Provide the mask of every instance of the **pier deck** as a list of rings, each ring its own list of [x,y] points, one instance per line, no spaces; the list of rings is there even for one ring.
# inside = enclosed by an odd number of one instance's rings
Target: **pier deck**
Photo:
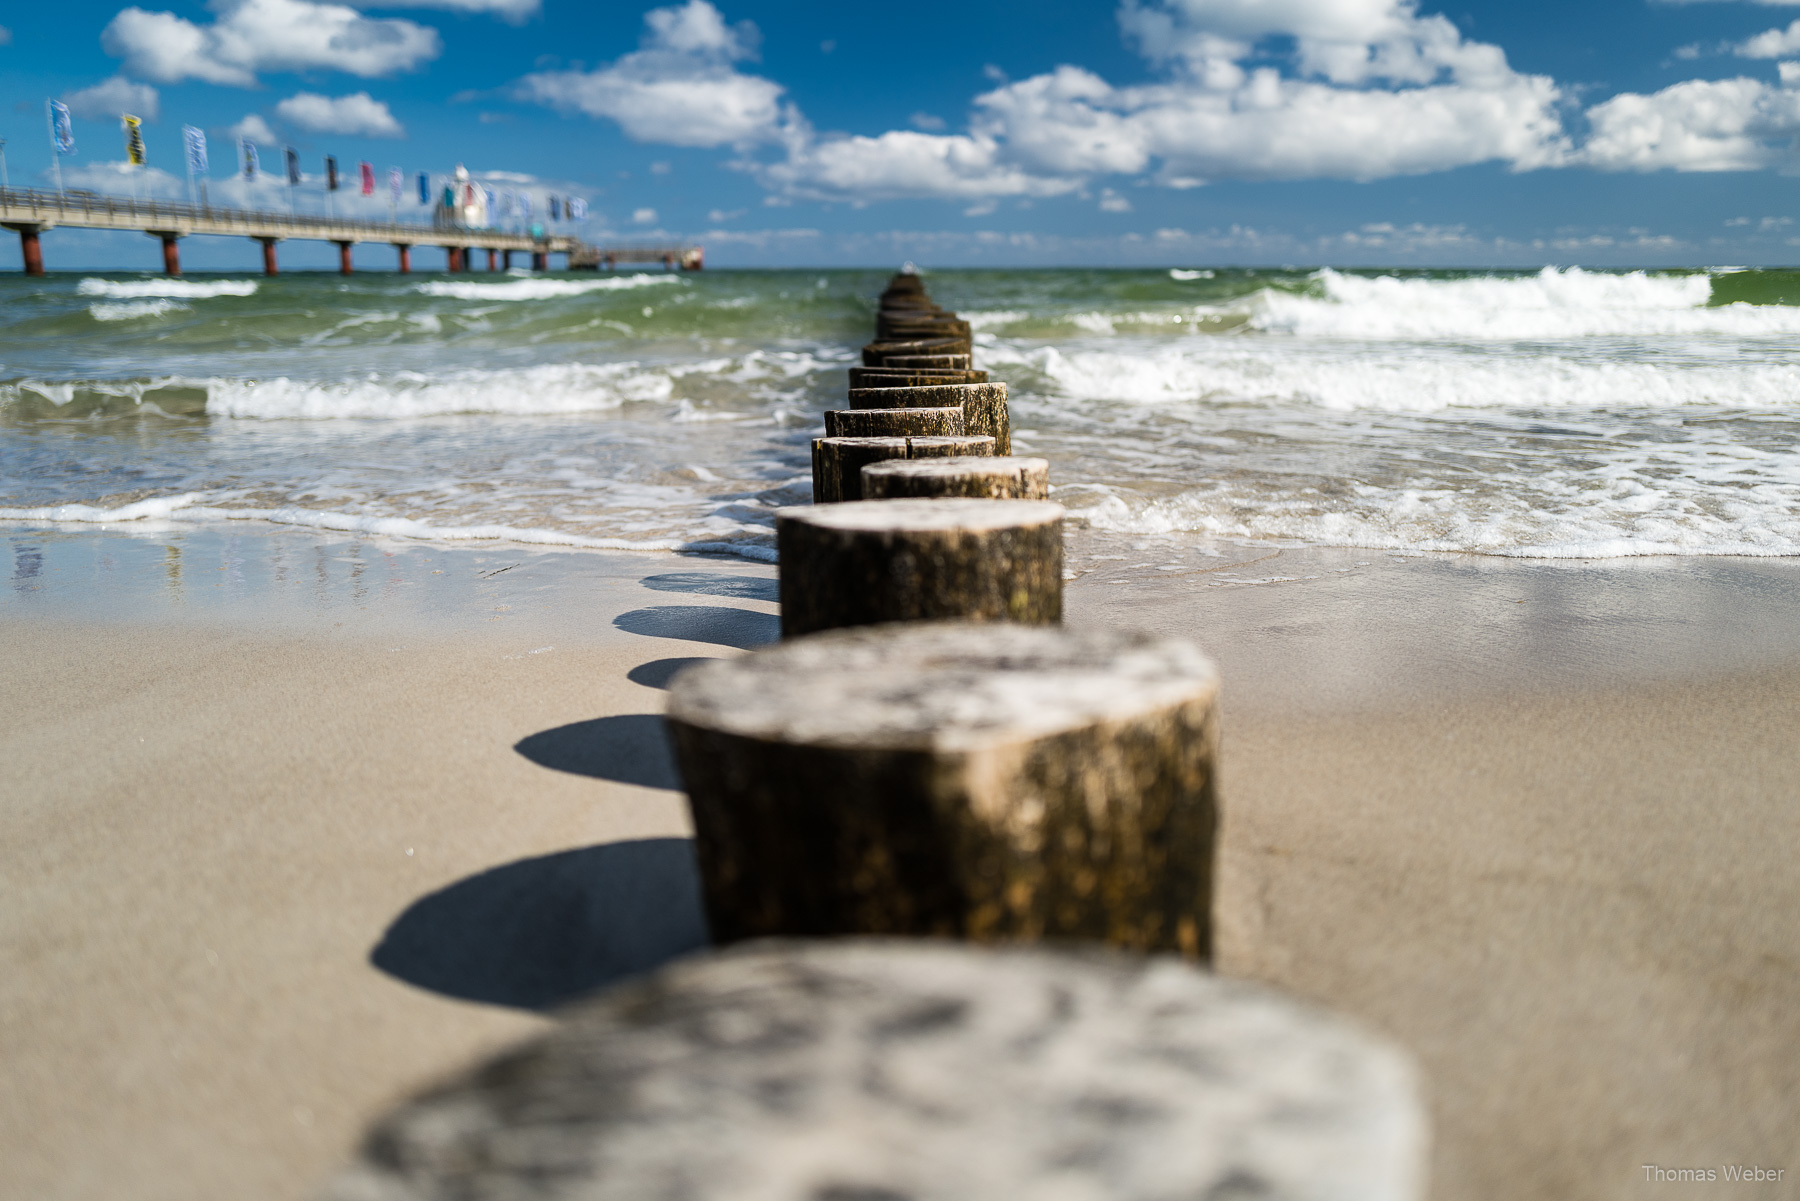
[[[530,253],[534,269],[546,269],[550,254],[565,254],[569,267],[593,269],[622,262],[660,262],[669,268],[700,269],[704,252],[695,246],[597,248],[568,233],[534,236],[527,232],[354,219],[33,189],[0,188],[0,225],[20,234],[26,274],[44,273],[40,234],[58,226],[142,232],[162,240],[166,271],[179,275],[178,240],[191,235],[243,236],[263,243],[265,273],[276,274],[275,243],[291,239],[330,241],[340,246],[342,271],[350,272],[350,247],[360,243],[387,243],[400,250],[400,271],[410,270],[410,249],[417,245],[440,246],[449,252],[452,271],[472,269],[468,251],[489,250],[491,270],[515,252]]]

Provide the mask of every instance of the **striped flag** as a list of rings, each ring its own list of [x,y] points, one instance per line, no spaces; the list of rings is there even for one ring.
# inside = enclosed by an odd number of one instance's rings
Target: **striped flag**
[[[130,165],[146,165],[146,149],[141,132],[141,118],[128,114],[121,114],[121,122],[125,137],[127,159]]]
[[[372,164],[366,161],[359,162],[360,190],[363,196],[372,196],[375,191],[375,172]]]

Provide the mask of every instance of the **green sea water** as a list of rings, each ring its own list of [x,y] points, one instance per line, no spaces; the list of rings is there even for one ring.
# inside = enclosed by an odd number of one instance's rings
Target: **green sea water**
[[[931,295],[975,325],[978,364],[1010,386],[1018,451],[1049,457],[1058,496],[1090,531],[1167,545],[1310,544],[1543,556],[1800,552],[1800,271],[1656,272],[1256,271],[1193,266],[1171,270],[928,271]],[[0,520],[16,527],[149,528],[222,521],[300,525],[432,540],[501,539],[545,545],[680,549],[768,558],[773,510],[809,499],[808,441],[841,398],[888,273],[864,270],[620,274],[156,276],[98,274],[0,279]]]

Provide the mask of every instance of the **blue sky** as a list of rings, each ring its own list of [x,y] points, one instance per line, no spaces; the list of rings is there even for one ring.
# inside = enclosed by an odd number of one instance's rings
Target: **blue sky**
[[[185,195],[179,127],[200,125],[211,138],[213,199],[316,208],[325,202],[311,179],[296,195],[227,178],[239,135],[261,142],[267,165],[293,144],[312,178],[325,156],[442,174],[460,162],[501,189],[586,197],[591,240],[676,236],[703,241],[714,265],[889,263],[908,257],[937,264],[1726,264],[1800,261],[1800,226],[1790,217],[1800,153],[1800,0],[1596,0],[1576,7],[1525,0],[1413,5],[1400,0],[1157,0],[1019,5],[931,0],[899,6],[692,0],[670,6],[573,4],[557,0],[214,0],[209,4],[61,2],[6,10],[0,123],[13,183],[47,182],[46,96],[74,107],[79,154],[63,162],[71,186]],[[142,238],[57,231],[51,265],[150,265],[155,246]],[[119,111],[145,116],[153,173],[136,181],[120,169]],[[256,248],[195,239],[183,251],[192,266],[250,264]],[[289,261],[304,266],[315,256],[296,244]],[[392,252],[365,247],[371,266]]]

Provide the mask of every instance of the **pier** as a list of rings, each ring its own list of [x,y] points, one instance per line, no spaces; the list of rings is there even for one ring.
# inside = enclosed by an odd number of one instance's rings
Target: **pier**
[[[666,269],[697,270],[704,266],[703,247],[687,245],[594,246],[570,235],[395,222],[374,222],[343,218],[34,189],[0,188],[0,225],[19,233],[25,274],[42,275],[45,270],[41,234],[59,226],[142,232],[161,241],[165,273],[180,275],[179,239],[195,235],[246,237],[262,244],[264,274],[275,275],[278,270],[276,247],[280,241],[299,239],[333,242],[339,247],[341,273],[352,273],[351,248],[360,243],[383,243],[395,246],[399,272],[411,271],[411,249],[422,244],[445,249],[451,273],[475,270],[475,251],[486,250],[488,271],[509,270],[514,252],[528,256],[532,270],[548,270],[551,255],[563,255],[569,269],[611,269],[622,263],[661,263]]]

